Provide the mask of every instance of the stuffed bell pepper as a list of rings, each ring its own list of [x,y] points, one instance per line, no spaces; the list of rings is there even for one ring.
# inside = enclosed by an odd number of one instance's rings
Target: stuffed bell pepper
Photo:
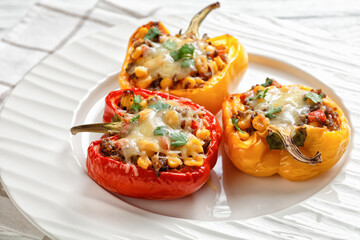
[[[255,176],[270,176],[277,173],[284,178],[293,181],[309,179],[316,176],[332,167],[341,157],[347,148],[350,135],[350,127],[341,109],[320,89],[313,89],[299,85],[292,85],[282,86],[274,80],[268,78],[264,84],[253,86],[251,90],[241,94],[236,94],[227,98],[223,104],[223,122],[227,153],[235,166],[245,173]]]
[[[175,97],[165,93],[155,92],[142,89],[130,89],[111,92],[106,98],[106,105],[104,113],[104,123],[77,126],[71,129],[73,134],[80,132],[95,132],[106,133],[105,137],[91,143],[88,149],[87,164],[88,173],[96,182],[107,190],[127,196],[150,199],[174,199],[188,195],[198,190],[207,180],[211,170],[216,163],[218,146],[221,140],[221,128],[215,117],[205,109],[187,99]]]
[[[126,57],[119,78],[120,88],[130,88],[134,87],[166,92],[177,96],[189,98],[195,102],[205,107],[214,114],[220,110],[222,101],[229,93],[230,89],[235,89],[246,69],[248,64],[248,57],[242,45],[233,36],[227,35],[209,38],[205,35],[201,38],[198,33],[198,28],[201,22],[211,10],[220,7],[218,2],[207,7],[197,14],[192,20],[189,27],[185,33],[172,36],[161,22],[151,22],[138,28],[131,37],[129,43]]]

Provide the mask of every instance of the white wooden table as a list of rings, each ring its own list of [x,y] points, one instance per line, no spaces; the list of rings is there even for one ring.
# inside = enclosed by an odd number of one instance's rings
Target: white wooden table
[[[282,20],[284,25],[291,25],[295,23],[308,30],[306,31],[323,32],[330,37],[337,48],[341,48],[340,52],[344,52],[347,56],[353,56],[358,62],[360,55],[360,4],[357,0],[331,1],[323,0],[319,1],[303,0],[298,0],[288,1],[282,0],[268,1],[264,0],[254,1],[241,0],[237,1],[224,1],[222,8],[223,11],[227,11],[240,15],[244,13],[251,15],[262,17],[272,17]],[[0,183],[0,239],[47,239],[47,237],[29,223],[10,202],[3,188]],[[34,0],[2,0],[0,3],[0,40],[24,17],[34,4],[42,5],[41,0],[39,4]],[[0,79],[0,106],[6,97],[10,94],[16,83],[12,84],[4,79]],[[169,3],[164,0],[159,0],[152,3],[159,6],[166,5],[177,5],[173,2]],[[189,12],[193,12],[192,8],[187,8],[182,11]],[[112,7],[111,1],[104,0],[105,3]],[[234,9],[239,9],[240,5],[241,12],[234,12]]]

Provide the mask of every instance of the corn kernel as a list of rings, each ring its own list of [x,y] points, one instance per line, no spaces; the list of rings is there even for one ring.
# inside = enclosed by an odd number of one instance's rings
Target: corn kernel
[[[120,100],[120,104],[118,105],[122,108],[124,107],[128,109],[130,109],[133,103],[134,97],[134,95],[132,91],[126,91],[121,95]]]
[[[209,62],[212,67],[212,68],[214,72],[214,73],[218,72],[218,67],[215,61],[211,61]]]
[[[215,47],[211,45],[207,45],[205,49],[207,51],[205,52],[210,52],[211,53],[215,51]]]
[[[262,115],[259,115],[255,117],[252,121],[252,125],[256,130],[261,131],[265,130],[266,129],[268,125],[270,120]]]
[[[139,121],[142,122],[146,120],[151,112],[153,112],[153,110],[149,108],[147,108],[139,112]]]
[[[172,127],[174,127],[178,126],[180,122],[179,113],[173,110],[169,110],[171,111],[167,111],[164,117],[164,119],[165,123],[166,123]]]
[[[190,77],[186,77],[183,81],[183,88],[187,89],[188,88],[193,88],[195,86],[196,82],[194,78]]]
[[[170,168],[176,168],[181,165],[182,165],[182,163],[181,159],[180,159],[177,157],[169,156],[167,159],[167,163]]]
[[[163,89],[167,89],[171,87],[172,85],[172,80],[169,78],[163,78],[160,83],[161,88]]]
[[[147,88],[152,82],[153,81],[151,77],[149,75],[148,77],[140,80],[136,81],[135,85],[140,88]]]
[[[212,41],[212,45],[216,47],[218,49],[222,49],[226,47],[226,40],[222,40],[224,41]]]
[[[199,78],[195,78],[196,84],[200,85],[205,84],[205,81],[198,77]]]
[[[148,31],[149,30],[145,27],[141,27],[138,32],[138,38],[142,39],[143,38],[144,38]]]
[[[148,107],[147,106],[148,104],[146,100],[145,99],[139,103],[142,108]]]
[[[185,158],[184,161],[184,165],[189,166],[202,166],[204,163],[204,161],[202,157],[200,156],[194,156],[196,157],[189,158]]]
[[[135,60],[137,60],[143,53],[143,51],[140,45],[139,48],[138,46],[132,54],[131,53],[131,58]]]
[[[158,143],[152,140],[146,139],[140,139],[137,144],[140,151],[147,151],[158,152],[160,147],[159,147]]]
[[[245,131],[240,131],[242,132],[238,131],[237,130],[238,135],[242,141],[245,141],[249,138],[249,134]]]
[[[201,142],[198,138],[194,138],[194,137],[190,139],[189,140],[185,146],[186,146],[187,154],[189,155],[193,155],[201,153],[203,153],[203,148]]]
[[[225,63],[223,61],[220,56],[218,56],[214,58],[214,60],[216,63],[219,70],[221,70],[225,67]]]
[[[152,163],[148,157],[149,156],[144,155],[140,157],[139,157],[137,161],[137,165],[144,169],[147,169],[151,164]]]
[[[208,137],[210,136],[210,131],[205,128],[200,128],[202,129],[198,129],[196,132],[196,137],[201,139],[203,140]]]
[[[144,78],[148,76],[148,69],[145,67],[141,66],[137,66],[136,68],[135,66],[135,73],[136,77],[140,78]]]
[[[242,129],[247,129],[251,127],[251,116],[249,115],[248,114],[245,118],[241,119],[238,123],[239,128]]]

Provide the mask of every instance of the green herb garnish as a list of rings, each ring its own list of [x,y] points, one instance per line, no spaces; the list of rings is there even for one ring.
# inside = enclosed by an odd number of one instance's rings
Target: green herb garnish
[[[170,55],[174,60],[175,61],[177,61],[182,60],[181,67],[183,68],[190,67],[190,66],[195,64],[193,57],[193,54],[195,49],[194,45],[190,44],[184,44],[179,50],[171,52]]]
[[[141,110],[142,106],[138,104],[142,101],[141,96],[142,95],[134,95],[134,100],[132,106],[131,105],[131,110],[137,111]]]
[[[180,58],[180,53],[177,51],[172,51],[174,52],[170,52],[170,56],[175,60],[173,61],[178,61]]]
[[[282,108],[280,107],[275,107],[271,106],[268,108],[268,112],[264,115],[270,119],[272,119],[276,117],[277,116],[273,114],[275,113],[278,113],[282,111]]]
[[[267,87],[264,91],[260,90],[257,91],[257,95],[254,97],[249,97],[245,98],[245,100],[246,102],[251,101],[255,99],[265,99],[267,93],[269,89]]]
[[[145,34],[144,39],[147,39],[151,41],[156,37],[159,35],[161,35],[161,33],[158,28],[154,27],[151,27],[148,31],[146,35]]]
[[[185,44],[177,51],[179,51],[181,58],[192,57],[195,49],[194,45],[190,44]]]
[[[257,91],[257,94],[256,99],[264,99],[269,89],[267,87],[264,91],[260,90]]]
[[[131,119],[130,122],[132,124],[133,124],[139,119],[139,115],[137,115]]]
[[[172,106],[171,105],[167,103],[162,102],[158,101],[160,102],[157,102],[154,104],[148,106],[148,108],[150,108],[154,110],[155,111],[160,111],[168,109]]]
[[[158,126],[154,131],[154,135],[158,135],[163,136],[167,135],[169,132],[166,128],[166,126]]]
[[[194,59],[184,59],[183,61],[182,59],[181,66],[183,68],[190,67],[191,65],[195,65],[195,63]]]
[[[260,85],[264,87],[269,87],[271,84],[272,86],[273,80],[274,79],[266,78],[266,82],[263,84]]]
[[[171,133],[170,135],[171,141],[172,139],[171,146],[177,147],[185,145],[188,140],[186,134],[185,134],[181,132],[173,132],[175,133]]]
[[[235,118],[232,118],[232,123],[236,129],[242,133],[243,133],[243,130],[240,129],[238,125],[239,119]]]
[[[318,103],[322,103],[322,100],[323,96],[321,93],[320,95],[313,92],[311,92],[307,94],[304,97],[304,101],[308,99],[310,99],[313,103],[317,104]]]
[[[168,40],[166,40],[163,44],[164,47],[169,50],[173,50],[175,49],[177,45],[174,41]]]

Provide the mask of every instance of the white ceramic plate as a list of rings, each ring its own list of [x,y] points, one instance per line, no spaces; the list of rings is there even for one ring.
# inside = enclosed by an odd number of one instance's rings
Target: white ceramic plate
[[[123,24],[70,45],[50,57],[30,72],[26,77],[15,89],[3,108],[0,118],[0,147],[1,179],[12,200],[30,221],[52,237],[62,239],[155,239],[232,238],[267,237],[282,238],[294,232],[294,221],[309,218],[301,213],[317,212],[316,208],[304,211],[304,206],[311,205],[311,201],[322,199],[337,201],[332,192],[328,192],[332,182],[346,162],[348,153],[329,171],[314,179],[303,182],[289,182],[277,176],[266,178],[254,178],[241,173],[232,166],[222,148],[219,153],[218,163],[212,172],[210,181],[196,193],[183,199],[167,201],[156,201],[142,200],[119,196],[115,196],[101,188],[88,177],[84,168],[86,149],[90,141],[99,136],[85,133],[70,138],[69,129],[73,124],[81,124],[101,121],[104,97],[108,92],[117,88],[116,69],[120,69],[127,40],[133,27]],[[254,84],[263,82],[267,76],[273,77],[283,84],[298,83],[322,89],[346,111],[340,100],[324,83],[298,68],[272,58],[250,54],[250,64],[247,72],[237,91],[244,91]],[[304,200],[310,204],[299,204]],[[314,229],[316,235],[319,229]],[[311,197],[317,193],[316,198]]]

